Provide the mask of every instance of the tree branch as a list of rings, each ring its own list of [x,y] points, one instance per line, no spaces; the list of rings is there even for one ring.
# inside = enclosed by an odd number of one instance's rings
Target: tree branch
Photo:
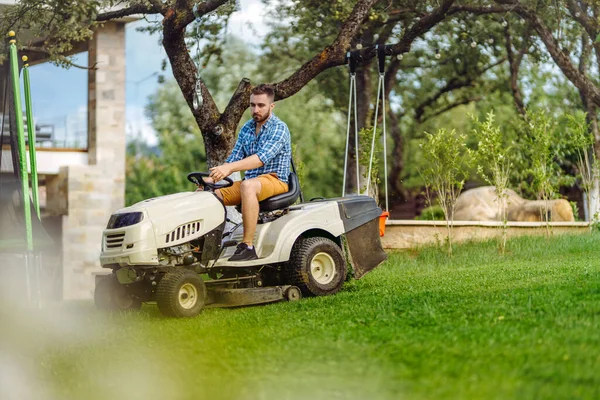
[[[587,10],[583,9],[573,0],[566,0],[567,6],[573,18],[582,25],[590,37],[594,40],[598,34],[598,23],[592,18],[587,15]]]
[[[103,22],[107,21],[137,14],[155,14],[159,12],[153,6],[149,6],[145,4],[135,4],[133,6],[103,13],[99,14],[96,19],[97,22]]]
[[[458,77],[454,77],[448,81],[446,85],[435,94],[423,102],[415,108],[415,119],[421,123],[430,117],[424,118],[425,108],[429,107],[439,99],[443,95],[448,92],[466,87],[470,87],[487,71],[504,62],[507,58],[503,58],[491,64],[482,70],[475,76],[467,76],[462,79]],[[441,113],[435,113],[434,115],[438,115]]]
[[[590,79],[575,68],[569,57],[560,47],[557,41],[553,36],[551,32],[534,10],[524,6],[514,0],[495,0],[499,2],[511,4],[514,12],[528,21],[538,34],[557,66],[561,69],[564,74],[576,87],[584,92],[588,97],[592,101],[597,105],[600,105],[600,91]]]
[[[517,111],[522,115],[525,116],[525,108],[522,95],[518,83],[518,75],[521,63],[528,46],[528,35],[529,27],[527,33],[524,37],[522,46],[515,58],[514,54],[511,34],[509,25],[507,25],[504,30],[505,33],[506,47],[510,73],[510,88]]]
[[[215,126],[219,118],[219,111],[211,95],[204,82],[200,81],[200,87],[203,98],[203,106],[198,110],[193,109],[193,98],[196,82],[196,78],[197,68],[191,57],[187,51],[185,40],[185,31],[180,30],[177,34],[172,32],[170,35],[163,35],[163,44],[170,62],[174,76],[202,131],[205,132],[211,131]]]
[[[195,16],[192,10],[193,2],[189,1],[177,1],[177,12],[173,14],[175,15],[173,29],[178,30],[183,29],[192,22],[194,22]],[[213,11],[231,0],[207,0],[201,3],[198,3],[197,12],[199,16],[202,16]]]
[[[419,21],[409,28],[403,36],[399,43],[391,46],[388,50],[390,55],[393,55],[405,53],[409,51],[414,40],[419,36],[429,30],[438,23],[445,19],[448,11],[453,4],[455,0],[445,0],[442,4],[431,13],[420,19]],[[371,58],[375,56],[375,51],[372,52]]]
[[[591,50],[591,44],[589,43],[589,39],[588,34],[584,32],[581,36],[581,53],[578,70],[585,75],[586,71],[586,66]]]
[[[358,31],[362,23],[367,16],[370,9],[378,0],[359,0],[348,18],[345,22],[335,40],[321,52],[306,63],[292,75],[283,81],[276,84],[276,99],[283,99],[289,97],[297,92],[320,73],[328,68],[344,64],[346,51],[350,46],[351,41]]]
[[[291,76],[276,85],[276,94],[278,99],[286,98],[294,94],[325,69],[345,64],[345,54],[362,21],[371,7],[375,4],[376,0],[360,0],[356,5],[334,42],[311,60],[305,64]],[[386,47],[386,55],[392,55],[408,52],[414,40],[444,19],[447,11],[455,0],[445,0],[442,5],[422,18],[406,31],[399,43]],[[377,56],[376,48],[373,46],[356,52],[358,58],[363,63]]]
[[[163,15],[166,13],[168,8],[166,4],[159,0],[147,0],[152,6],[156,11]]]
[[[440,97],[449,92],[453,90],[456,90],[461,88],[473,86],[475,79],[471,78],[467,78],[462,80],[457,77],[454,77],[448,81],[447,84],[436,93],[424,101],[415,108],[415,119],[420,122],[423,122],[423,116],[425,112],[425,108],[430,106],[437,101]]]
[[[176,0],[175,5],[176,8],[179,9],[188,9],[193,7],[194,3],[194,1],[192,0]]]
[[[582,25],[587,33],[591,39],[595,51],[596,59],[600,67],[600,43],[596,43],[595,40],[598,36],[599,30],[597,19],[589,17],[588,13],[588,9],[589,5],[584,2],[580,2],[579,6],[574,0],[567,0],[567,6],[572,15],[574,19]]]
[[[239,119],[231,118],[231,116],[241,116],[247,107],[245,102],[249,101],[250,92],[252,88],[252,85],[249,79],[245,78],[240,81],[240,82],[224,111],[221,119],[222,123],[233,130]]]
[[[447,15],[452,15],[457,13],[466,12],[476,15],[482,15],[496,13],[507,13],[512,11],[512,7],[506,6],[489,6],[487,7],[483,6],[461,5],[457,5],[451,7],[448,11]]]
[[[429,119],[433,118],[442,114],[450,110],[459,106],[468,104],[472,102],[477,102],[482,100],[482,96],[474,96],[474,97],[462,99],[450,104],[447,106],[437,111],[436,112],[425,117],[420,121],[418,122],[424,122]]]

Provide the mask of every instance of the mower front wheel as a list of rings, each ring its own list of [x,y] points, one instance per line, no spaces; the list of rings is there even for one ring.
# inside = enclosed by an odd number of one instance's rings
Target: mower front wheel
[[[156,301],[159,309],[165,316],[180,317],[193,317],[199,314],[204,307],[206,290],[204,282],[197,273],[189,270],[183,270],[166,273],[159,283],[156,290]]]
[[[292,302],[301,300],[302,296],[302,292],[301,291],[298,287],[294,286],[290,286],[285,290],[283,294],[286,300]]]
[[[290,260],[285,267],[285,271],[289,284],[297,286],[305,296],[321,296],[334,294],[340,290],[346,278],[347,270],[343,255],[339,246],[330,239],[322,237],[314,237],[310,238],[301,238],[294,244]]]
[[[94,301],[97,308],[102,311],[115,311],[138,310],[141,308],[141,301],[137,298],[128,293],[127,288],[118,282],[116,276],[111,275],[99,279],[96,284],[94,294]]]

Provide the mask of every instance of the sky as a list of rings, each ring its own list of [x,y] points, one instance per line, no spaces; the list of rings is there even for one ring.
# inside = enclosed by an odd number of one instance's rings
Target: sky
[[[34,66],[30,69],[33,109],[36,123],[52,125],[54,129],[55,145],[59,147],[86,147],[87,125],[87,70],[76,68],[64,69],[48,63]],[[161,64],[166,55],[159,42],[159,34],[152,35],[136,30],[149,22],[141,20],[126,24],[126,131],[128,138],[139,136],[152,146],[156,143],[156,138],[148,120],[144,114],[144,108],[149,98],[158,89],[158,74],[162,74],[166,79],[173,78],[169,66],[165,72],[161,71]],[[259,44],[268,30],[264,22],[265,7],[260,0],[238,0],[240,10],[232,15],[230,20],[229,33],[242,38],[251,44]],[[73,59],[74,64],[88,66],[88,53],[77,54]]]

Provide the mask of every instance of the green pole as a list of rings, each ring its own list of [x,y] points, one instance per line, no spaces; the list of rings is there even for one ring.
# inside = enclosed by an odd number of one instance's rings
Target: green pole
[[[32,224],[31,219],[31,213],[29,199],[29,194],[28,173],[26,157],[26,151],[24,135],[24,129],[22,117],[22,111],[20,95],[19,74],[15,34],[12,30],[9,34],[10,38],[10,54],[11,76],[13,85],[14,99],[15,117],[17,128],[17,135],[18,151],[22,185],[24,214],[26,229],[26,237],[27,249],[29,252],[33,251]]]
[[[38,220],[41,220],[40,211],[38,191],[38,178],[36,161],[35,136],[34,124],[30,86],[30,81],[28,67],[28,59],[26,55],[21,58],[24,62],[23,74],[24,78],[24,89],[27,121],[27,125],[29,149],[29,161],[32,180],[32,189],[34,206],[37,214]]]

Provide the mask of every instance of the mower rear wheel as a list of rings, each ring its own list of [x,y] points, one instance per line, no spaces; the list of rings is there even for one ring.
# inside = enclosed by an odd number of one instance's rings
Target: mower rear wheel
[[[197,273],[189,270],[183,270],[166,273],[159,283],[156,290],[156,301],[159,309],[164,315],[176,317],[193,317],[199,314],[204,307],[206,290],[204,282]]]
[[[111,275],[102,278],[97,281],[94,294],[94,301],[97,308],[102,311],[115,311],[138,310],[141,308],[142,301],[128,293],[127,288],[118,282],[116,276]]]
[[[330,239],[322,237],[314,237],[310,238],[300,238],[293,246],[290,260],[285,267],[285,271],[289,284],[297,286],[305,296],[321,296],[334,294],[340,290],[346,278],[347,270],[343,255],[339,246]]]

